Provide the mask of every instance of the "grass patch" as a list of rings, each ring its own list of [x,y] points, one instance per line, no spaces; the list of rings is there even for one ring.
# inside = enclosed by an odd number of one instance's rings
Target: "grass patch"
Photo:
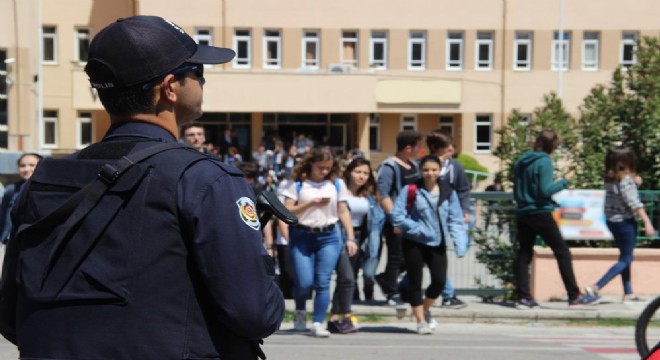
[[[604,319],[596,319],[574,320],[570,320],[566,322],[566,325],[571,326],[595,326],[618,327],[630,327],[634,328],[636,326],[637,320],[635,319],[609,318]],[[657,328],[660,327],[660,322],[650,322],[649,327]]]

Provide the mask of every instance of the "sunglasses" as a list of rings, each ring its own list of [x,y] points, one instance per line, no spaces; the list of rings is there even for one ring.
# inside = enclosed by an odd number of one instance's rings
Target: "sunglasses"
[[[203,65],[185,65],[171,71],[164,75],[156,78],[146,83],[142,86],[142,90],[145,91],[151,90],[158,82],[162,81],[167,74],[171,74],[176,76],[190,72],[192,72],[200,79],[204,79],[204,69]]]

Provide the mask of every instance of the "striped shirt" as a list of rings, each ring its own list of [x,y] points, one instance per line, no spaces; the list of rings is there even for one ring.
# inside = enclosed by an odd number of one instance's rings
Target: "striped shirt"
[[[606,182],[605,185],[606,192],[605,205],[605,215],[607,219],[612,222],[620,222],[624,220],[634,218],[635,215],[634,211],[644,206],[640,200],[638,194],[638,189],[632,177],[627,174],[619,183],[611,182]]]

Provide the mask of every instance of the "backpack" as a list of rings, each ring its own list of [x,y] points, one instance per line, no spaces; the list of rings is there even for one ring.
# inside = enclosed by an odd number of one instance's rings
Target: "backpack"
[[[413,183],[408,185],[408,189],[406,207],[406,211],[408,215],[409,216],[410,216],[410,212],[412,209],[414,205],[416,198],[417,189],[417,184]]]

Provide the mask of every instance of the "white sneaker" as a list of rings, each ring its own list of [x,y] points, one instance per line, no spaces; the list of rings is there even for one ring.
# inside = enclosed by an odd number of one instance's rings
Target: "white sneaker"
[[[316,337],[322,338],[326,338],[330,336],[330,332],[323,326],[323,324],[315,322],[312,327],[310,333],[311,331],[311,336]]]
[[[424,318],[427,323],[429,327],[432,331],[436,329],[437,325],[437,321],[433,318],[430,312],[431,311],[424,311]]]
[[[424,321],[417,324],[417,333],[421,335],[428,335],[432,333],[432,330],[427,322]]]
[[[294,314],[294,330],[297,331],[306,331],[308,330],[306,324],[306,310],[296,310]]]

